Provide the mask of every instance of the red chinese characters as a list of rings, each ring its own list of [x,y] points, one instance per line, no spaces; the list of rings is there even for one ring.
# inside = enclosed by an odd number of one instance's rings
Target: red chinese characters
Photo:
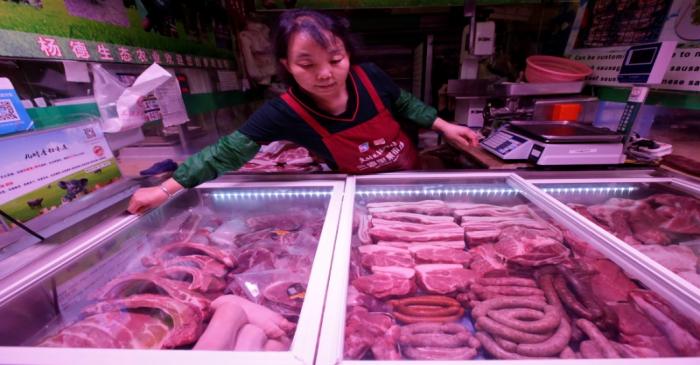
[[[118,47],[118,53],[121,61],[124,62],[131,62],[133,61],[133,57],[128,48],[124,47]]]
[[[138,49],[135,50],[136,57],[139,62],[143,63],[147,63],[148,61],[148,57],[146,53],[143,49],[138,48]]]
[[[40,36],[36,38],[39,45],[41,53],[42,52],[48,57],[55,57],[59,58],[63,56],[59,45],[58,44],[55,38]]]
[[[90,59],[91,57],[89,51],[85,42],[73,40],[69,41],[69,43],[71,50],[71,51],[76,58],[81,59]]]
[[[114,60],[113,55],[112,57],[111,51],[107,45],[100,43],[98,44],[97,45],[97,51],[100,56],[101,61],[102,60],[106,60],[110,61]]]

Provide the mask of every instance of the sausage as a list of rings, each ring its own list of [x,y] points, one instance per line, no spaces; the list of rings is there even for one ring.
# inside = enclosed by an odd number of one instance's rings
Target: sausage
[[[468,360],[476,357],[477,353],[476,349],[469,347],[446,348],[436,347],[409,347],[411,346],[402,348],[402,353],[408,358],[416,360]]]
[[[418,316],[431,317],[448,316],[453,315],[459,312],[460,306],[453,306],[447,307],[424,305],[413,305],[399,304],[396,310],[407,315]]]
[[[513,360],[525,359],[529,359],[529,357],[523,356],[516,353],[507,351],[495,342],[488,333],[479,331],[474,335],[481,343],[485,350],[493,356],[498,359]]]
[[[496,319],[493,317],[495,316],[516,319],[524,320],[528,320],[532,321],[537,320],[544,318],[544,313],[538,310],[526,308],[506,308],[508,309],[493,310],[488,312],[489,317]]]
[[[517,349],[517,343],[511,341],[498,336],[494,336],[493,338],[495,342],[505,350],[511,352],[515,352]]]
[[[526,278],[514,277],[483,277],[478,279],[477,279],[476,283],[485,286],[510,286],[533,287],[538,287],[535,281],[531,279]]]
[[[594,341],[590,340],[585,340],[580,343],[580,350],[582,357],[587,359],[604,358],[601,350]]]
[[[543,310],[546,305],[544,301],[533,299],[538,297],[518,297],[502,296],[499,297],[483,301],[472,310],[472,317],[476,319],[476,318],[484,316],[491,310],[506,308],[528,308],[532,309]]]
[[[518,343],[538,343],[543,342],[548,339],[551,335],[535,334],[517,330],[501,324],[485,316],[482,316],[477,319],[476,325],[477,329],[485,331],[493,335]]]
[[[429,317],[423,316],[417,316],[404,314],[400,312],[394,312],[392,313],[395,318],[401,322],[411,324],[411,323],[428,322],[442,322],[440,323],[449,322],[454,322],[459,320],[464,314],[464,308],[459,307],[457,312],[453,315],[443,316],[433,316]]]
[[[563,359],[573,359],[577,358],[576,355],[576,353],[568,346],[567,345],[561,353],[560,353],[559,357]]]
[[[562,276],[558,275],[553,278],[553,285],[556,290],[559,297],[564,304],[575,313],[580,316],[587,319],[592,319],[593,315],[576,299],[574,295],[567,286],[566,280]]]
[[[493,312],[489,312],[489,317],[498,322],[504,325],[514,329],[531,333],[545,333],[550,332],[560,326],[560,324],[562,317],[559,310],[555,307],[547,304],[544,309],[544,318],[532,321],[526,321],[516,318],[512,318],[494,315]],[[569,328],[569,337],[570,335],[570,326],[567,322],[567,328]]]
[[[488,292],[511,296],[545,296],[542,290],[534,287],[516,286],[484,286],[477,284],[472,284],[471,289],[478,293],[481,292]]]
[[[603,312],[599,305],[595,301],[589,286],[583,283],[571,270],[563,266],[558,268],[566,279],[571,285],[585,307],[591,313],[592,319],[602,316]]]
[[[619,353],[615,349],[610,342],[600,331],[593,323],[585,319],[577,319],[576,324],[589,338],[595,342],[602,352],[603,357],[608,358],[620,358]]]
[[[215,310],[221,305],[225,303],[230,302],[237,304],[244,310],[249,322],[263,329],[267,337],[272,338],[278,338],[285,335],[290,332],[295,328],[295,324],[287,320],[279,314],[263,306],[251,302],[241,297],[233,295],[223,295],[214,300],[211,304],[211,308]]]
[[[263,349],[264,345],[268,340],[263,330],[255,325],[249,324],[245,324],[240,330],[236,344],[234,349],[237,351],[259,351]]]
[[[195,350],[232,350],[235,346],[239,330],[248,322],[248,318],[242,308],[235,303],[227,302],[217,307],[207,327],[193,348]]]
[[[417,333],[419,334],[405,335],[407,336],[402,335],[399,339],[399,343],[402,345],[418,347],[431,347],[452,348],[456,348],[466,346],[469,344],[470,335],[466,333],[455,334],[437,333]]]
[[[447,296],[433,295],[427,295],[423,296],[418,296],[397,300],[388,301],[391,306],[400,304],[407,305],[426,305],[441,306],[445,307],[450,306],[459,306],[459,302],[455,299]]]
[[[538,357],[543,357],[554,356],[562,352],[567,346],[571,337],[571,328],[568,321],[560,316],[560,324],[556,332],[548,339],[542,343],[530,344],[519,344],[516,351],[519,355]]]

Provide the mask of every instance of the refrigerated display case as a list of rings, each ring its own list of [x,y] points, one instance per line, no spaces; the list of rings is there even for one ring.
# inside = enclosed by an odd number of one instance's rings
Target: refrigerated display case
[[[518,176],[506,173],[404,174],[347,178],[316,363],[320,365],[420,360],[436,363],[468,359],[474,361],[518,360],[533,363],[535,358],[550,357],[549,363],[586,361],[590,358],[664,356],[667,363],[698,363],[700,352],[700,303],[681,284],[649,268],[650,259],[631,256],[596,230],[592,223],[572,217],[571,212],[551,203],[548,196]],[[660,359],[616,359],[625,363],[654,362]]]
[[[106,220],[29,265],[0,280],[0,309],[3,319],[0,329],[0,362],[21,364],[172,363],[242,363],[313,364],[343,191],[344,181],[258,182],[239,182],[233,178],[224,177],[177,195],[163,206],[140,217],[123,213]],[[119,203],[122,212],[126,208],[127,199]]]
[[[650,258],[654,270],[676,280],[695,296],[700,299],[700,195],[700,187],[691,181],[674,178],[613,178],[589,180],[581,179],[549,179],[529,180],[543,191],[558,201],[553,204],[561,203],[561,208],[572,210],[578,218],[591,222],[607,234],[610,241],[618,242],[618,246],[629,251],[632,256]]]

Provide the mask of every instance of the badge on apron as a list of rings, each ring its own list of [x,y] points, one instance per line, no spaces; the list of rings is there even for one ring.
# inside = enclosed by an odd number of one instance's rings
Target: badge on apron
[[[370,143],[366,142],[361,144],[358,146],[360,152],[363,153],[368,151],[369,149],[369,144]]]

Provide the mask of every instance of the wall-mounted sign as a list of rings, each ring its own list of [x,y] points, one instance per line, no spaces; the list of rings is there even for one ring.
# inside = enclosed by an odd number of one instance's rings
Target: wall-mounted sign
[[[25,222],[37,216],[107,185],[121,177],[116,161],[97,123],[90,123],[71,127],[13,136],[0,139],[0,154],[4,160],[0,167],[0,209],[19,221]],[[6,227],[11,226],[9,222],[4,222]]]

